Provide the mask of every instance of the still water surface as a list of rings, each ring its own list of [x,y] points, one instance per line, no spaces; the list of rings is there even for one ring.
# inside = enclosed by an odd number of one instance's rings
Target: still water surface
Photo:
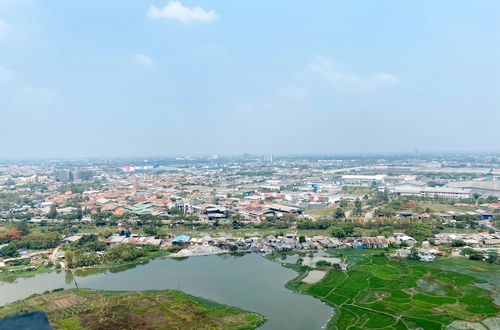
[[[22,278],[13,283],[0,282],[0,305],[28,297],[32,294],[60,288],[75,288],[74,279],[79,287],[106,290],[133,290],[178,289],[187,293],[262,314],[269,319],[260,329],[289,329],[294,330],[321,329],[333,314],[332,308],[309,296],[298,294],[285,288],[284,284],[296,276],[296,272],[283,267],[279,263],[270,261],[256,254],[247,254],[242,256],[223,255],[219,256],[192,257],[180,260],[174,259],[159,259],[128,269],[114,269],[114,272],[107,271],[102,273],[76,272],[76,278],[69,272],[42,274],[29,278]]]

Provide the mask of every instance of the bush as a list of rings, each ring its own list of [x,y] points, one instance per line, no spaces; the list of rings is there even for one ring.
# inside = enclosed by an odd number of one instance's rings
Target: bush
[[[10,266],[29,265],[31,262],[32,261],[28,258],[24,258],[26,259],[20,259],[14,260],[9,263]]]
[[[120,261],[118,260],[131,261],[135,260],[138,258],[145,256],[145,252],[141,249],[136,248],[133,244],[128,243],[126,244],[121,244],[114,246],[110,247],[105,254],[105,259],[109,261]]]
[[[469,259],[474,260],[483,260],[484,257],[484,253],[480,251],[475,250],[470,248],[466,248],[462,250],[462,253],[469,256]]]
[[[5,258],[10,258],[17,257],[19,254],[15,245],[16,244],[11,243],[8,245],[3,247],[0,251],[0,255]]]
[[[324,260],[320,260],[316,262],[316,267],[320,268],[325,267],[327,267],[333,265],[329,262]]]
[[[346,233],[345,232],[341,227],[337,226],[333,226],[329,228],[329,229],[331,236],[338,238],[342,238],[346,237]]]
[[[144,250],[148,252],[152,252],[159,251],[159,246],[151,244],[146,244],[143,248]]]
[[[464,241],[460,240],[454,240],[451,242],[451,246],[454,247],[462,247],[466,245],[466,243]]]
[[[168,248],[167,247],[167,251],[171,253],[175,253],[180,251],[181,249],[182,251],[182,247],[180,246],[172,246]]]

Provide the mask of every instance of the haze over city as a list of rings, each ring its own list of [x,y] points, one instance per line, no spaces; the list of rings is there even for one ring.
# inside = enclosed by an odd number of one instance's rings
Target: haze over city
[[[0,330],[113,329],[142,330],[170,329],[347,330],[421,330],[500,329],[500,40],[500,2],[496,0],[467,1],[463,0],[330,0],[308,1],[284,0],[50,0],[0,0]]]
[[[409,152],[417,149],[424,151],[498,151],[500,112],[499,2],[435,1],[402,2],[398,1],[320,1],[312,3],[293,1],[119,1],[54,1],[0,0],[0,140],[3,146],[0,158],[143,156],[189,154],[284,153]]]

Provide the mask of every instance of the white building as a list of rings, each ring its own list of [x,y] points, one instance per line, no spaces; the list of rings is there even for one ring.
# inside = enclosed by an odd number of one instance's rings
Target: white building
[[[378,186],[383,183],[386,176],[387,175],[379,174],[377,175],[343,175],[341,178],[341,184],[344,186],[352,186],[367,187]]]

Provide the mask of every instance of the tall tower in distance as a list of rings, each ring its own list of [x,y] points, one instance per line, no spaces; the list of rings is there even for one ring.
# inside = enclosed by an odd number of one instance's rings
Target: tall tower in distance
[[[266,162],[272,162],[273,160],[273,155],[271,154],[267,154],[263,156],[263,161]]]

